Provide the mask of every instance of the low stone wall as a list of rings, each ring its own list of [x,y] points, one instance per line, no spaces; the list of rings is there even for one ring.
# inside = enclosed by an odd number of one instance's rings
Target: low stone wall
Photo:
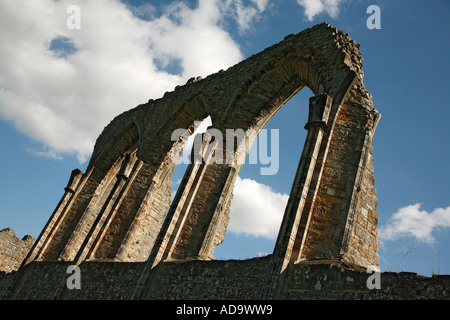
[[[383,272],[376,275],[372,272],[368,272],[364,269],[339,262],[328,262],[318,261],[294,265],[286,280],[280,298],[288,300],[306,299],[317,300],[335,299],[346,300],[399,300],[422,299],[450,299],[450,275],[439,275],[431,277],[425,277],[411,272]],[[368,283],[375,288],[369,290]],[[374,277],[379,276],[378,284]]]
[[[0,272],[0,299],[5,296],[6,292],[8,288],[11,284],[15,278],[15,272],[8,273],[2,272]]]
[[[20,239],[16,236],[14,231],[10,228],[6,228],[0,231],[0,271],[4,272],[9,273],[18,269],[28,253],[35,241],[35,240],[32,236],[28,235]]]
[[[108,300],[131,299],[144,275],[148,275],[149,282],[142,291],[141,298],[151,300],[259,300],[266,277],[270,256],[245,260],[211,261],[188,260],[182,261],[167,261],[160,264],[146,274],[146,263],[87,262],[80,264],[81,289],[67,289],[66,282],[71,274],[66,272],[70,263],[52,262],[34,262],[12,274],[0,274],[0,295],[7,299]],[[369,278],[374,275],[361,268],[337,261],[317,261],[292,265],[284,274],[280,283],[278,300],[323,300],[334,299],[349,300],[372,299],[450,299],[450,275],[444,275],[425,277],[412,273],[403,272],[399,273],[385,272],[379,274],[379,288],[369,289],[367,285]],[[9,291],[5,292],[10,283]]]
[[[255,258],[247,260],[205,261],[165,262],[159,265],[153,270],[155,274],[151,278],[151,286],[149,286],[143,296],[144,299],[174,299],[183,300],[187,299],[202,300],[220,300],[224,299],[233,300],[240,300],[259,299],[266,278],[266,271],[268,267],[269,259],[265,258]]]

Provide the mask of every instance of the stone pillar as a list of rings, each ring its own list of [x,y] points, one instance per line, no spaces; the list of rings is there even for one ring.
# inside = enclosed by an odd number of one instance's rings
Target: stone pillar
[[[170,211],[167,224],[164,229],[165,234],[161,235],[159,243],[163,246],[156,249],[161,250],[156,256],[155,264],[160,259],[183,259],[187,258],[212,259],[215,246],[223,240],[224,234],[219,228],[226,228],[226,219],[225,215],[229,213],[228,209],[235,180],[239,170],[232,164],[209,163],[214,153],[221,148],[222,141],[209,142],[210,137],[203,140],[202,154],[202,163],[197,162],[190,165],[185,175],[184,179]]]
[[[131,187],[119,210],[120,212],[115,216],[121,218],[114,222],[119,225],[110,228],[111,232],[116,233],[120,236],[114,240],[113,247],[108,249],[111,244],[103,243],[103,250],[110,251],[106,255],[110,258],[117,261],[136,262],[142,262],[147,260],[155,243],[170,205],[171,192],[170,183],[170,177],[176,164],[170,162],[158,169],[144,163],[139,173]]]
[[[239,169],[232,165],[225,169],[228,170],[220,196],[215,204],[213,216],[212,216],[201,245],[198,255],[199,258],[204,260],[209,259],[214,259],[213,254],[216,246],[222,243],[224,239],[227,226],[228,226],[229,216],[230,211],[229,208],[231,204],[232,194],[235,182],[239,172]]]
[[[201,169],[205,171],[200,187],[197,191],[190,209],[186,214],[188,215],[172,252],[170,258],[175,259],[197,258],[200,259],[212,259],[215,245],[222,241],[215,238],[218,233],[218,226],[223,225],[221,220],[227,218],[222,216],[229,212],[228,207],[230,203],[230,199],[233,185],[238,173],[237,169],[230,165],[214,164],[206,165]],[[223,237],[224,232],[220,232]]]
[[[274,286],[278,281],[280,275],[292,261],[294,246],[298,237],[299,227],[305,228],[309,213],[304,211],[305,204],[309,194],[315,195],[315,191],[309,193],[311,184],[316,188],[316,181],[312,181],[313,176],[316,168],[316,164],[323,141],[324,132],[327,132],[327,124],[332,105],[332,98],[325,94],[321,94],[310,99],[308,123],[304,127],[308,131],[303,150],[285,211],[276,242],[268,273],[268,279],[263,291],[263,298],[267,298],[274,294]],[[310,198],[310,203],[314,200]]]
[[[367,121],[359,165],[351,198],[352,200],[345,226],[342,243],[341,253],[344,260],[367,268],[370,266],[379,266],[377,233],[378,213],[376,212],[377,204],[376,190],[374,186],[374,176],[373,159],[372,155],[373,151],[372,143],[374,134],[378,123],[380,119],[380,115],[374,108],[370,113]]]
[[[76,256],[75,260],[78,264],[87,259],[93,258],[95,251],[105,235],[106,231],[110,225],[113,218],[117,214],[117,210],[120,206],[126,194],[130,184],[134,181],[142,165],[142,162],[138,160],[135,154],[126,154],[122,163],[120,171],[116,176],[116,182],[95,221]]]
[[[58,255],[58,260],[67,261],[73,261],[81,249],[85,240],[87,240],[89,236],[92,236],[92,231],[104,212],[111,203],[111,198],[115,196],[114,193],[122,179],[120,172],[126,159],[126,155],[122,155],[116,162],[108,172],[96,189],[95,193],[91,198],[88,205],[82,214],[74,229],[59,256]]]
[[[371,168],[371,146],[373,139],[373,135],[379,116],[362,90],[358,92],[358,82],[354,87],[341,106],[330,132],[326,157],[318,188],[301,243],[294,246],[299,247],[298,260],[323,259],[338,259],[350,262],[362,267],[378,264],[377,250],[378,250],[376,227],[377,219],[376,206],[377,202],[374,187],[373,168]]]
[[[23,266],[35,260],[39,260],[43,251],[45,250],[51,241],[61,222],[64,218],[78,192],[82,188],[88,177],[83,175],[81,171],[75,168],[72,172],[67,186],[64,188],[65,192],[49,220],[24,261]]]
[[[217,145],[217,141],[210,144],[210,138],[208,132],[195,137],[194,147],[191,153],[191,160],[176,193],[160,232],[147,262],[152,268],[160,262],[171,257],[176,244],[179,240],[180,235],[193,202],[201,183],[206,170],[205,162],[208,163]],[[196,148],[199,144],[202,148]]]

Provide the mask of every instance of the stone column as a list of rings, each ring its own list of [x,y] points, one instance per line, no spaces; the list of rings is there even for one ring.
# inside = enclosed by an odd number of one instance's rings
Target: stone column
[[[178,247],[181,241],[180,237],[186,237],[192,230],[191,226],[186,226],[186,223],[190,216],[193,203],[198,200],[199,189],[204,188],[203,180],[208,170],[208,165],[214,152],[219,145],[219,141],[215,141],[211,142],[211,138],[207,132],[202,135],[197,135],[191,155],[191,162],[185,173],[160,231],[147,261],[145,269],[133,294],[133,298],[141,298],[143,291],[151,281],[153,273],[149,271],[160,262],[169,259],[185,258],[194,256],[198,258],[200,251],[204,254],[206,246],[210,248],[208,241],[204,242],[202,238],[187,243],[187,245],[196,248],[196,253],[192,255]],[[199,144],[199,139],[202,139],[201,144],[201,148],[196,148]]]
[[[77,265],[86,259],[92,258],[98,246],[102,240],[110,224],[126,194],[129,186],[134,180],[142,165],[142,162],[138,160],[135,154],[127,154],[122,164],[119,172],[116,176],[116,182],[103,206],[75,258]]]
[[[187,216],[186,221],[182,227],[180,234],[170,257],[174,259],[179,259],[194,258],[207,260],[213,258],[213,252],[216,244],[220,243],[224,239],[216,239],[216,235],[224,236],[224,232],[219,232],[218,228],[225,217],[222,216],[228,213],[229,200],[238,170],[231,165],[217,164],[204,165],[205,174],[204,172],[200,187],[197,191]]]
[[[152,268],[161,261],[170,258],[178,240],[195,197],[201,184],[204,175],[206,170],[205,162],[209,161],[217,145],[217,141],[210,144],[210,138],[206,132],[202,135],[196,135],[195,140],[194,147],[191,154],[191,161],[184,175],[170,208],[152,251],[149,257],[148,262]],[[196,146],[201,145],[201,148],[196,148]]]
[[[215,135],[216,140],[209,142],[204,141],[202,163],[194,163],[188,168],[181,188],[176,197],[169,213],[168,220],[159,239],[159,244],[155,250],[160,250],[159,253],[152,253],[156,263],[161,259],[183,259],[188,258],[211,259],[215,247],[225,235],[219,228],[226,228],[224,217],[228,212],[232,190],[238,171],[235,164],[216,163],[211,159],[221,153],[221,156],[215,160],[222,160],[222,142]],[[210,137],[204,140],[209,141]]]
[[[376,227],[377,220],[376,207],[377,202],[374,188],[373,167],[371,169],[371,146],[375,124],[378,120],[378,113],[371,105],[371,101],[365,98],[364,91],[359,92],[357,82],[341,106],[329,130],[327,152],[316,195],[307,220],[302,239],[297,235],[297,242],[294,247],[299,248],[297,260],[326,259],[337,259],[347,261],[362,267],[378,264],[377,253],[378,249]]]
[[[377,233],[378,213],[376,211],[378,201],[376,195],[376,190],[374,186],[374,173],[372,153],[372,148],[373,137],[377,126],[380,119],[380,115],[376,109],[372,109],[368,114],[368,118],[365,128],[365,132],[358,169],[351,197],[351,205],[348,210],[348,214],[342,239],[341,253],[344,260],[367,268],[370,266],[379,266]]]
[[[268,272],[268,279],[263,291],[263,298],[267,298],[274,294],[273,292],[274,286],[278,281],[279,276],[286,268],[292,260],[293,251],[300,225],[306,225],[307,215],[306,211],[304,216],[302,215],[309,191],[319,153],[323,140],[324,132],[327,132],[327,124],[331,109],[332,103],[332,98],[325,94],[321,94],[310,99],[308,123],[304,127],[308,131],[303,150],[283,218]]]
[[[78,168],[72,171],[67,187],[64,188],[65,192],[53,213],[25,260],[22,265],[26,265],[36,259],[39,260],[42,252],[43,252],[51,241],[61,222],[69,209],[78,190],[82,188],[87,178]]]
[[[121,180],[120,175],[121,170],[125,161],[125,167],[128,162],[129,156],[122,155],[109,171],[97,188],[88,205],[84,211],[64,247],[58,257],[58,260],[69,261],[73,261],[88,237],[93,236],[92,232],[95,228],[105,210],[111,203],[111,198],[115,197],[114,193],[117,189]]]

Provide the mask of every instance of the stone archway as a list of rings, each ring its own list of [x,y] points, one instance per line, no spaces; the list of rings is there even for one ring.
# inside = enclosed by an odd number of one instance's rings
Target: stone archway
[[[365,267],[378,264],[377,219],[371,147],[375,130],[380,117],[363,83],[362,60],[358,45],[346,34],[324,23],[294,35],[230,68],[202,79],[194,78],[157,100],[152,100],[118,116],[107,126],[97,140],[86,175],[74,170],[64,196],[25,262],[62,260],[80,263],[84,260],[107,259],[111,261],[146,261],[150,269],[164,259],[211,259],[215,248],[224,238],[234,183],[241,167],[238,163],[225,164],[192,163],[187,170],[178,195],[164,220],[170,202],[170,178],[176,163],[174,150],[181,150],[184,140],[172,141],[171,136],[174,129],[185,128],[188,133],[194,122],[210,116],[213,122],[212,128],[224,134],[227,129],[254,130],[259,133],[278,110],[293,96],[306,86],[315,94],[310,100],[308,121],[305,126],[308,132],[303,151],[272,257],[264,297],[270,297],[280,274],[291,264],[304,260],[337,258]],[[237,157],[242,147],[238,142],[232,153]],[[246,136],[240,143],[248,143]]]

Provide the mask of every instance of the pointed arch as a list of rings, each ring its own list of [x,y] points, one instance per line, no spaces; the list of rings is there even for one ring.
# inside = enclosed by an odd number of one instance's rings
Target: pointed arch
[[[67,195],[45,234],[49,241],[42,257],[46,259],[108,259],[124,261],[147,261],[150,269],[163,258],[183,259],[188,258],[211,259],[215,247],[223,237],[235,180],[240,170],[240,163],[192,164],[185,176],[185,184],[165,226],[163,221],[170,202],[170,178],[185,141],[183,136],[174,142],[172,133],[181,127],[188,134],[195,122],[211,115],[214,129],[226,137],[226,129],[254,130],[258,134],[287,101],[306,86],[313,91],[306,128],[308,133],[273,255],[263,297],[276,296],[273,285],[288,265],[303,259],[338,257],[365,266],[377,260],[375,240],[369,228],[361,232],[361,225],[373,224],[376,215],[373,198],[373,176],[370,170],[371,144],[379,116],[363,84],[362,60],[358,45],[346,34],[326,24],[320,24],[290,37],[226,70],[202,79],[197,78],[156,100],[151,100],[116,117],[104,130],[97,140],[86,175],[75,174]],[[245,135],[230,151],[233,158],[240,158],[242,149],[245,156],[254,140],[254,135]],[[361,246],[359,239],[371,238],[372,248]]]

